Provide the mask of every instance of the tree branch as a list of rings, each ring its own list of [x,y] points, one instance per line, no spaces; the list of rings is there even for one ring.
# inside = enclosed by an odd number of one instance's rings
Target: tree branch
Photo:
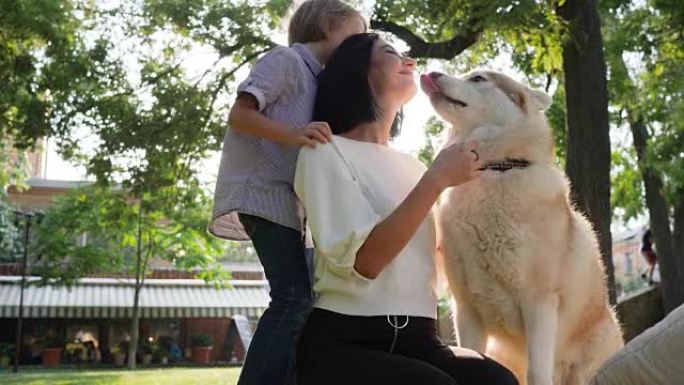
[[[387,20],[384,16],[375,14],[371,21],[371,28],[391,33],[406,43],[410,48],[407,55],[414,58],[430,58],[450,60],[455,57],[474,44],[479,38],[482,32],[482,27],[478,26],[479,20],[471,18],[466,21],[464,27],[461,32],[449,40],[432,43],[427,42],[422,38],[414,33],[406,27]]]
[[[229,56],[238,51],[247,45],[256,43],[257,44],[262,44],[268,49],[274,48],[277,44],[270,40],[256,36],[254,36],[246,41],[242,41],[237,43],[233,45],[226,45],[221,42],[213,40],[213,45],[218,52],[220,58],[223,58]]]
[[[241,68],[256,58],[260,55],[271,49],[267,48],[262,50],[255,52],[249,55],[240,63],[230,71],[222,75],[213,91],[212,98],[206,113],[203,119],[203,129],[207,129],[206,128],[210,122],[211,115],[213,111],[213,107],[217,99],[219,93],[225,86],[228,80]]]

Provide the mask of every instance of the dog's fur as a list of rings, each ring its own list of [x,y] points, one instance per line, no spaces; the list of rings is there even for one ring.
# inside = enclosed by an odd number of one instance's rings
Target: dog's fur
[[[548,95],[494,71],[476,71],[462,77],[442,75],[422,76],[422,86],[439,115],[452,125],[446,136],[446,144],[474,140],[479,141],[478,155],[483,163],[513,159],[523,159],[531,163],[527,168],[504,171],[484,170],[481,177],[463,185],[448,190],[440,197],[438,227],[447,278],[456,303],[456,322],[461,345],[488,354],[511,369],[523,385],[584,385],[600,364],[623,345],[621,334],[613,309],[608,304],[604,273],[595,235],[590,224],[569,202],[567,178],[554,163],[552,135],[543,112],[552,102]]]

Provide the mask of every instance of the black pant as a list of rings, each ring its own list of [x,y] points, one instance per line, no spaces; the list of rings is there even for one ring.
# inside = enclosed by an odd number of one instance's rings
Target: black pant
[[[240,385],[290,385],[294,383],[294,360],[296,340],[305,323],[312,306],[312,296],[309,270],[307,261],[308,255],[299,232],[271,222],[262,218],[240,213],[239,218],[251,239],[264,268],[266,277],[269,283],[271,301],[260,319],[250,344],[238,383]]]
[[[297,352],[297,373],[298,385],[380,385],[384,384],[401,385],[517,385],[517,381],[511,372],[493,360],[466,349],[451,348],[441,343],[436,334],[435,320],[429,318],[411,317],[406,327],[398,331],[395,341],[395,331],[385,316],[362,317],[345,315],[321,309],[314,309],[302,333]],[[403,325],[406,320],[405,316],[396,316],[396,324]]]

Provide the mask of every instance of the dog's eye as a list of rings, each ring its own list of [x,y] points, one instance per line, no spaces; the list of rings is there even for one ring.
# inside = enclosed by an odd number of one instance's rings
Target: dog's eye
[[[479,82],[484,82],[488,80],[482,76],[478,75],[476,75],[472,77],[468,80],[470,81],[478,83]]]

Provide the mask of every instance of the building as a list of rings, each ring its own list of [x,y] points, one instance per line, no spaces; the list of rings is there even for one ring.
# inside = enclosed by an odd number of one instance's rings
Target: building
[[[235,352],[227,339],[234,315],[242,315],[255,322],[268,304],[269,298],[262,281],[233,281],[230,288],[218,289],[200,280],[180,279],[148,279],[140,294],[140,338],[151,342],[166,340],[177,344],[184,352],[189,347],[192,336],[198,334],[207,334],[213,341],[212,361],[230,361],[233,353],[238,361],[244,359],[244,347],[238,346]],[[37,279],[31,277],[24,292],[22,351],[22,363],[36,363],[35,349],[44,335],[58,335],[65,341],[92,341],[103,353],[103,357],[106,362],[110,348],[127,342],[130,338],[130,322],[133,312],[133,281],[123,278],[83,278],[71,287],[37,286]],[[0,276],[0,341],[13,341],[15,337],[19,305],[21,276]]]
[[[164,260],[152,260],[149,265],[150,273],[140,294],[140,336],[142,341],[177,345],[185,360],[188,354],[192,337],[199,334],[208,335],[213,341],[212,362],[243,361],[245,352],[245,345],[250,337],[245,331],[254,327],[269,302],[268,288],[261,266],[257,263],[244,262],[240,263],[225,262],[223,267],[232,272],[230,286],[218,288],[195,278],[193,272],[177,270]],[[125,346],[130,338],[130,322],[133,312],[133,281],[123,274],[94,274],[78,280],[70,287],[51,285],[41,285],[38,277],[28,277],[23,294],[23,320],[20,360],[22,364],[40,363],[41,341],[45,336],[56,336],[67,342],[90,341],[101,351],[103,363],[113,363],[112,348]],[[0,342],[14,343],[19,313],[22,268],[18,260],[0,262]],[[20,191],[13,187],[8,188],[8,200],[21,211],[43,211],[51,205],[55,197],[83,184],[83,182],[59,181],[32,178],[27,181],[29,189]],[[238,326],[237,319],[247,321]],[[67,359],[63,352],[62,361]]]

